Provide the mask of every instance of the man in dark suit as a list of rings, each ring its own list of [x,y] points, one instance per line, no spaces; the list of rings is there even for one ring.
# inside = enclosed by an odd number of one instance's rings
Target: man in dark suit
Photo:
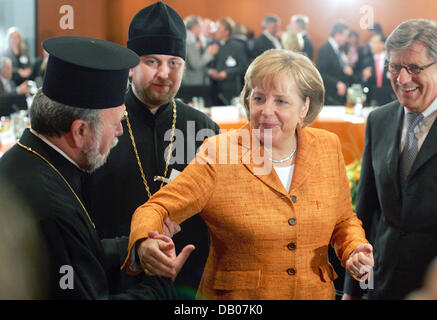
[[[298,35],[298,36],[302,38],[303,44],[302,52],[311,60],[313,59],[314,48],[313,47],[312,41],[308,35],[306,30],[309,20],[307,16],[303,15],[293,15],[291,18],[291,27]]]
[[[242,88],[242,79],[248,65],[248,59],[244,45],[239,40],[233,39],[231,37],[235,23],[229,18],[222,18],[217,21],[218,28],[215,34],[215,38],[220,41],[220,48],[213,61],[210,66],[208,73],[212,81],[213,101],[214,105],[229,105],[234,97],[238,97]]]
[[[367,284],[370,299],[403,299],[411,292],[421,287],[426,270],[437,253],[437,200],[437,125],[436,121],[437,109],[437,23],[429,20],[418,19],[404,22],[395,29],[386,41],[391,84],[398,100],[377,109],[370,114],[367,121],[366,138],[360,182],[357,197],[357,215],[362,220],[368,240],[374,243],[375,261],[373,281]],[[362,290],[354,284],[352,279],[346,277],[344,300],[362,295]]]
[[[341,21],[334,24],[331,31],[329,40],[319,49],[317,67],[323,79],[325,87],[325,103],[328,105],[343,105],[346,101],[346,94],[348,85],[352,82],[353,76],[353,71],[351,67],[347,65],[345,57],[340,48],[348,41],[349,29],[348,25]]]
[[[254,59],[265,51],[271,49],[281,49],[282,47],[278,36],[280,29],[281,22],[280,18],[275,15],[268,15],[263,19],[262,24],[263,33],[258,37],[254,39],[252,53],[252,59]]]
[[[363,86],[368,87],[369,91],[367,95],[367,104],[373,106],[380,106],[388,103],[392,101],[396,98],[390,83],[390,74],[385,67],[385,62],[387,58],[384,46],[385,40],[386,40],[383,34],[373,34],[369,42],[371,54],[366,57],[362,63],[364,67],[361,72],[362,74]]]

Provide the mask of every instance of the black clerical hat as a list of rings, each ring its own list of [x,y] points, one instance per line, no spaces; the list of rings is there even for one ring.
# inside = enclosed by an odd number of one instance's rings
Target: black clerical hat
[[[177,56],[185,59],[186,55],[186,29],[183,21],[177,12],[167,5],[160,1],[144,8],[136,14],[131,22],[129,29],[129,39],[126,46],[141,56],[151,54],[163,54]]]
[[[139,57],[132,51],[122,46],[107,41],[83,37],[62,36],[48,39],[43,42],[43,47],[49,54],[42,90],[46,96],[55,101],[71,106],[90,109],[99,109],[115,107],[123,104],[128,81],[129,68],[135,67],[139,62]]]

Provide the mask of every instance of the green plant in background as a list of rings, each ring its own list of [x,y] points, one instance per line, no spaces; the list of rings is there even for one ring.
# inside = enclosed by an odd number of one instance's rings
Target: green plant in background
[[[361,159],[358,159],[353,162],[347,165],[346,167],[346,171],[349,182],[349,185],[351,192],[352,203],[355,211],[356,201],[356,197],[359,179],[360,179],[361,169]]]

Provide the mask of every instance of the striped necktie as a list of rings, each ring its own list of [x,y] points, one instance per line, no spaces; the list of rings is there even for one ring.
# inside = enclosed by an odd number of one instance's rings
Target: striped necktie
[[[406,113],[407,121],[407,131],[404,148],[401,154],[400,165],[400,173],[401,183],[404,184],[407,178],[413,164],[418,153],[418,142],[414,130],[417,125],[423,120],[424,116],[420,113]]]

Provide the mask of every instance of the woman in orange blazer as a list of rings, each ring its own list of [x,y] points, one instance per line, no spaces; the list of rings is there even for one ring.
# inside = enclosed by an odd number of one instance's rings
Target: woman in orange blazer
[[[323,105],[324,87],[319,73],[307,57],[285,50],[269,50],[255,59],[248,69],[241,97],[250,119],[249,124],[237,131],[233,131],[210,138],[202,146],[192,163],[172,182],[153,195],[151,199],[136,210],[132,219],[128,256],[124,265],[130,273],[140,272],[139,261],[146,273],[174,277],[178,258],[168,252],[172,241],[163,236],[153,237],[152,230],[163,233],[164,220],[168,217],[179,223],[198,212],[207,224],[211,238],[209,254],[197,296],[201,299],[335,299],[334,281],[336,275],[328,260],[328,247],[330,242],[343,265],[355,278],[362,277],[373,264],[372,248],[367,241],[359,220],[353,211],[340,143],[336,135],[322,130],[307,127],[317,116]],[[140,261],[135,260],[135,249]]]

